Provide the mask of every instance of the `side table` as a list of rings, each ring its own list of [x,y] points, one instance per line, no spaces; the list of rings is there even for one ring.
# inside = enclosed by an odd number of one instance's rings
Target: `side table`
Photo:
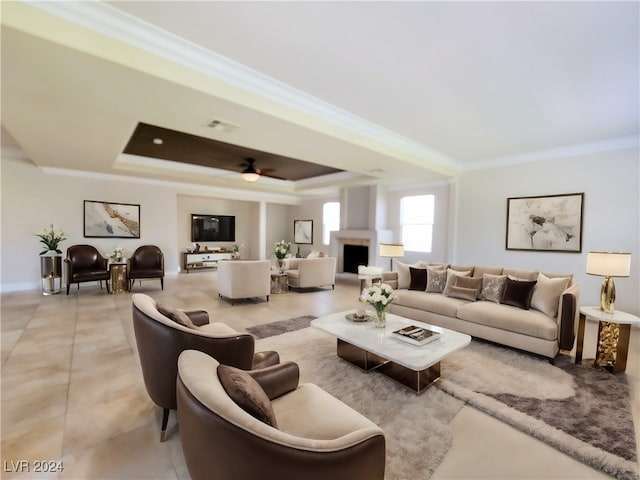
[[[580,307],[575,363],[578,364],[582,362],[583,345],[586,319],[590,318],[599,322],[597,351],[593,366],[597,368],[602,368],[612,373],[625,372],[629,346],[630,333],[632,325],[640,325],[640,317],[621,311],[616,311],[608,314],[596,306]]]
[[[128,290],[127,267],[127,263],[121,262],[112,262],[109,264],[110,280],[111,284],[110,293],[115,294],[119,293],[123,293]]]
[[[287,273],[281,272],[283,273],[271,273],[271,293],[276,294],[282,293],[287,290],[287,282],[288,278]]]

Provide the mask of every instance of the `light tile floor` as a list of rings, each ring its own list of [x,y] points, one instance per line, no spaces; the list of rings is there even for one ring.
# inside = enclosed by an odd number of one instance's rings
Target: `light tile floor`
[[[145,392],[138,360],[132,324],[130,294],[108,295],[96,285],[82,284],[79,291],[72,287],[70,295],[43,296],[38,292],[16,292],[2,294],[1,317],[2,402],[1,419],[2,445],[2,478],[119,479],[188,479],[175,419],[175,413],[171,413],[166,443],[159,443],[160,409],[154,406]],[[465,407],[453,421],[454,443],[433,479],[492,478],[609,478],[542,443],[470,407]],[[182,308],[202,308],[209,311],[212,321],[222,321],[240,330],[253,325],[309,314],[317,316],[356,307],[359,283],[353,274],[340,275],[335,290],[327,289],[303,293],[293,292],[270,296],[270,301],[245,301],[233,306],[217,297],[216,272],[206,271],[165,277],[165,290],[161,292],[158,281],[145,281],[133,289]],[[637,426],[640,411],[639,374],[640,333],[633,329],[631,352],[626,374],[633,388],[633,404]],[[596,324],[589,323],[585,343],[585,357],[594,356]],[[34,472],[37,461],[49,461],[55,471],[62,461],[64,471]]]

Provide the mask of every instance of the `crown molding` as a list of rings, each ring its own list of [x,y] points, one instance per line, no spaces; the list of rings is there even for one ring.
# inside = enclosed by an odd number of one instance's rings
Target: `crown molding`
[[[1,146],[0,151],[2,158],[10,158],[22,160],[30,160],[29,156],[21,148],[17,147]]]
[[[462,169],[460,163],[443,153],[402,136],[288,85],[140,19],[99,1],[83,2],[44,2],[27,0],[26,4],[68,21],[135,47],[139,49],[232,85],[238,88],[301,112],[348,131],[352,139],[354,135],[367,140],[367,144],[380,144],[403,154],[418,164],[430,164],[438,167],[442,174],[455,175]]]
[[[593,154],[609,151],[636,148],[640,147],[640,135],[630,135],[632,136],[619,137],[603,141],[580,144],[544,150],[530,152],[514,155],[476,161],[463,166],[462,171],[482,170],[487,169],[529,163],[547,161],[569,157]]]
[[[47,174],[68,176],[120,182],[126,182],[138,184],[143,184],[174,188],[177,194],[185,194],[248,201],[267,202],[290,205],[296,205],[300,204],[301,200],[298,196],[267,192],[260,190],[253,191],[248,189],[230,188],[207,185],[198,185],[191,183],[137,177],[98,172],[93,172],[59,168],[55,167],[38,167]]]

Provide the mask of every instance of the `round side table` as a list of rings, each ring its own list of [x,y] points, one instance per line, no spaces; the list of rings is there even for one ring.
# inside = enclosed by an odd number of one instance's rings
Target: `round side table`
[[[575,364],[582,363],[582,356],[586,318],[599,321],[597,351],[593,366],[597,368],[602,368],[612,373],[625,372],[629,346],[630,333],[632,325],[640,325],[640,317],[621,311],[615,311],[611,313],[606,313],[598,306],[586,306],[580,308]]]

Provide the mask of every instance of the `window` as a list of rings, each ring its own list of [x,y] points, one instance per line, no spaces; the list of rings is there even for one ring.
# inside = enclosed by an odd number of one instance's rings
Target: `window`
[[[340,202],[328,202],[323,205],[323,245],[329,245],[330,241],[330,231],[338,231],[340,227]]]
[[[434,195],[423,195],[419,196],[401,197],[400,211],[401,236],[405,251],[426,252],[431,252],[432,248],[432,238],[434,218],[434,209],[435,199]]]

